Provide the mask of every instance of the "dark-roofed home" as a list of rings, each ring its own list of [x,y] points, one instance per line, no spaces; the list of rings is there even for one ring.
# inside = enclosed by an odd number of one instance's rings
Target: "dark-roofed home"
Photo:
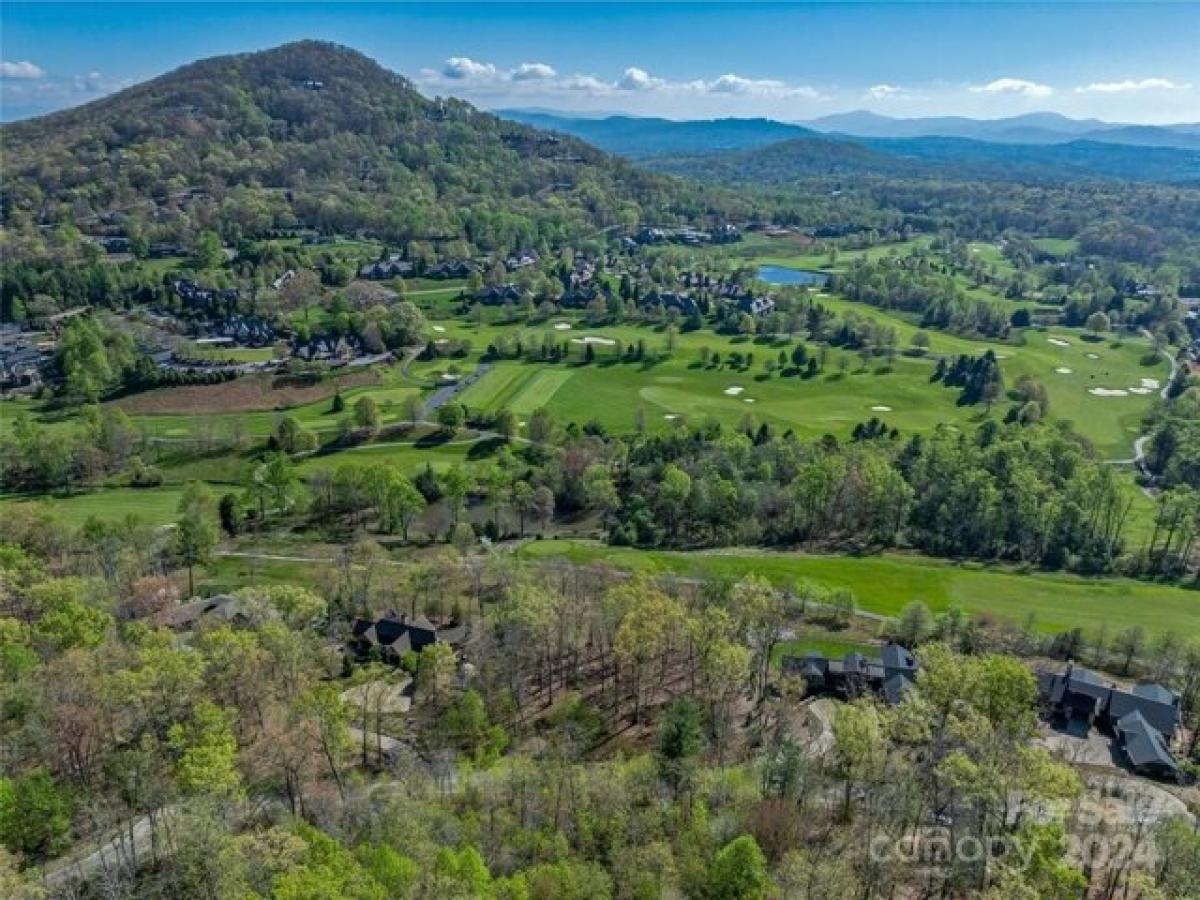
[[[911,652],[899,644],[889,643],[883,647],[880,660],[874,662],[855,650],[840,659],[831,659],[812,651],[804,657],[785,656],[781,662],[784,675],[804,677],[808,694],[830,694],[851,699],[860,696],[868,690],[874,691],[890,704],[898,704],[913,686],[919,666]]]
[[[1140,711],[1135,710],[1125,715],[1116,722],[1115,728],[1120,748],[1131,769],[1139,774],[1167,780],[1177,780],[1181,770],[1170,751],[1163,734],[1150,724]]]
[[[1179,723],[1179,712],[1178,699],[1174,693],[1157,683],[1140,683],[1128,691],[1115,688],[1111,692],[1107,712],[1110,722],[1115,723],[1134,711],[1141,714],[1150,725],[1169,739],[1173,737]]]
[[[1156,683],[1141,683],[1128,690],[1105,683],[1099,675],[1087,669],[1069,665],[1063,673],[1040,673],[1038,677],[1040,692],[1050,718],[1064,721],[1069,725],[1086,725],[1082,733],[1095,724],[1115,732],[1117,722],[1133,711],[1140,712],[1149,724],[1164,735],[1168,741],[1174,736],[1179,722],[1178,697],[1168,689]]]
[[[420,651],[431,644],[445,642],[457,645],[466,639],[467,629],[462,626],[444,629],[439,629],[423,615],[410,618],[406,615],[389,611],[376,620],[355,619],[352,624],[350,644],[357,656],[364,658],[376,654],[385,661],[396,664],[409,651]]]

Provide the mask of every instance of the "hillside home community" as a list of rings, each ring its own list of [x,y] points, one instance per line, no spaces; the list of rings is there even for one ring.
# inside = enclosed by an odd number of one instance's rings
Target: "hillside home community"
[[[1069,665],[1063,672],[1037,672],[1038,688],[1044,717],[1052,726],[1078,738],[1087,738],[1093,729],[1112,737],[1114,756],[1134,773],[1166,781],[1179,781],[1184,773],[1170,748],[1181,722],[1179,697],[1161,684],[1144,682],[1127,689],[1104,682],[1098,674],[1081,667]],[[783,675],[803,678],[807,694],[849,700],[871,693],[890,705],[899,704],[918,679],[919,664],[911,652],[897,643],[887,643],[875,661],[853,651],[840,658],[831,658],[815,651],[804,656],[785,656],[782,661]]]

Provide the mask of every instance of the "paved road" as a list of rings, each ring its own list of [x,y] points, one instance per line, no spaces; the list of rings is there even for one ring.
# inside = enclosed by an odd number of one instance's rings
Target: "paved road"
[[[424,416],[428,416],[447,403],[472,384],[476,382],[491,369],[491,363],[480,363],[471,374],[457,381],[438,388],[427,400],[423,409]]]

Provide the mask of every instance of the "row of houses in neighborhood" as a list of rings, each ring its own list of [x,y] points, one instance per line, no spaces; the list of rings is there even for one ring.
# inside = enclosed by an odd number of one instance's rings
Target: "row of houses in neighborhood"
[[[417,275],[433,279],[447,279],[468,278],[482,268],[481,264],[472,260],[461,259],[445,260],[420,271],[415,264],[394,253],[386,258],[363,265],[358,272],[360,278],[372,280],[384,280],[397,277],[411,277]],[[512,272],[538,264],[540,260],[539,254],[533,250],[522,250],[509,255],[503,262],[507,271]]]
[[[235,309],[240,297],[240,291],[236,288],[215,288],[205,287],[191,279],[180,279],[172,282],[171,287],[185,309],[195,312],[214,311],[222,307],[231,312]]]
[[[262,317],[250,315],[233,314],[201,326],[206,336],[198,341],[198,344],[207,340],[211,343],[216,343],[211,339],[218,338],[225,339],[229,343],[250,347],[262,347],[271,345],[277,338],[277,333],[273,326]]]
[[[292,355],[306,361],[346,361],[362,355],[365,351],[359,338],[353,334],[339,335],[331,334],[318,334],[304,339],[294,338],[292,342]]]
[[[622,242],[629,249],[641,245],[651,245],[669,243],[681,244],[687,246],[698,246],[706,244],[722,244],[735,242],[741,239],[741,233],[737,226],[726,223],[717,226],[711,231],[702,231],[692,227],[669,228],[650,226],[644,226]]]

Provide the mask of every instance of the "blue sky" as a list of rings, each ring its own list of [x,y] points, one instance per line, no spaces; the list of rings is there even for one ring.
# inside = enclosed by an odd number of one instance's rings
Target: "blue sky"
[[[486,107],[532,106],[581,111],[619,111],[676,118],[766,115],[794,121],[861,107],[896,116],[956,114],[995,117],[1039,110],[1133,122],[1200,121],[1200,3],[846,3],[560,4],[146,3],[118,4],[4,3],[0,8],[0,96],[3,118],[13,119],[74,105],[204,56],[266,48],[308,36],[345,43],[412,78],[426,93],[458,95]]]

